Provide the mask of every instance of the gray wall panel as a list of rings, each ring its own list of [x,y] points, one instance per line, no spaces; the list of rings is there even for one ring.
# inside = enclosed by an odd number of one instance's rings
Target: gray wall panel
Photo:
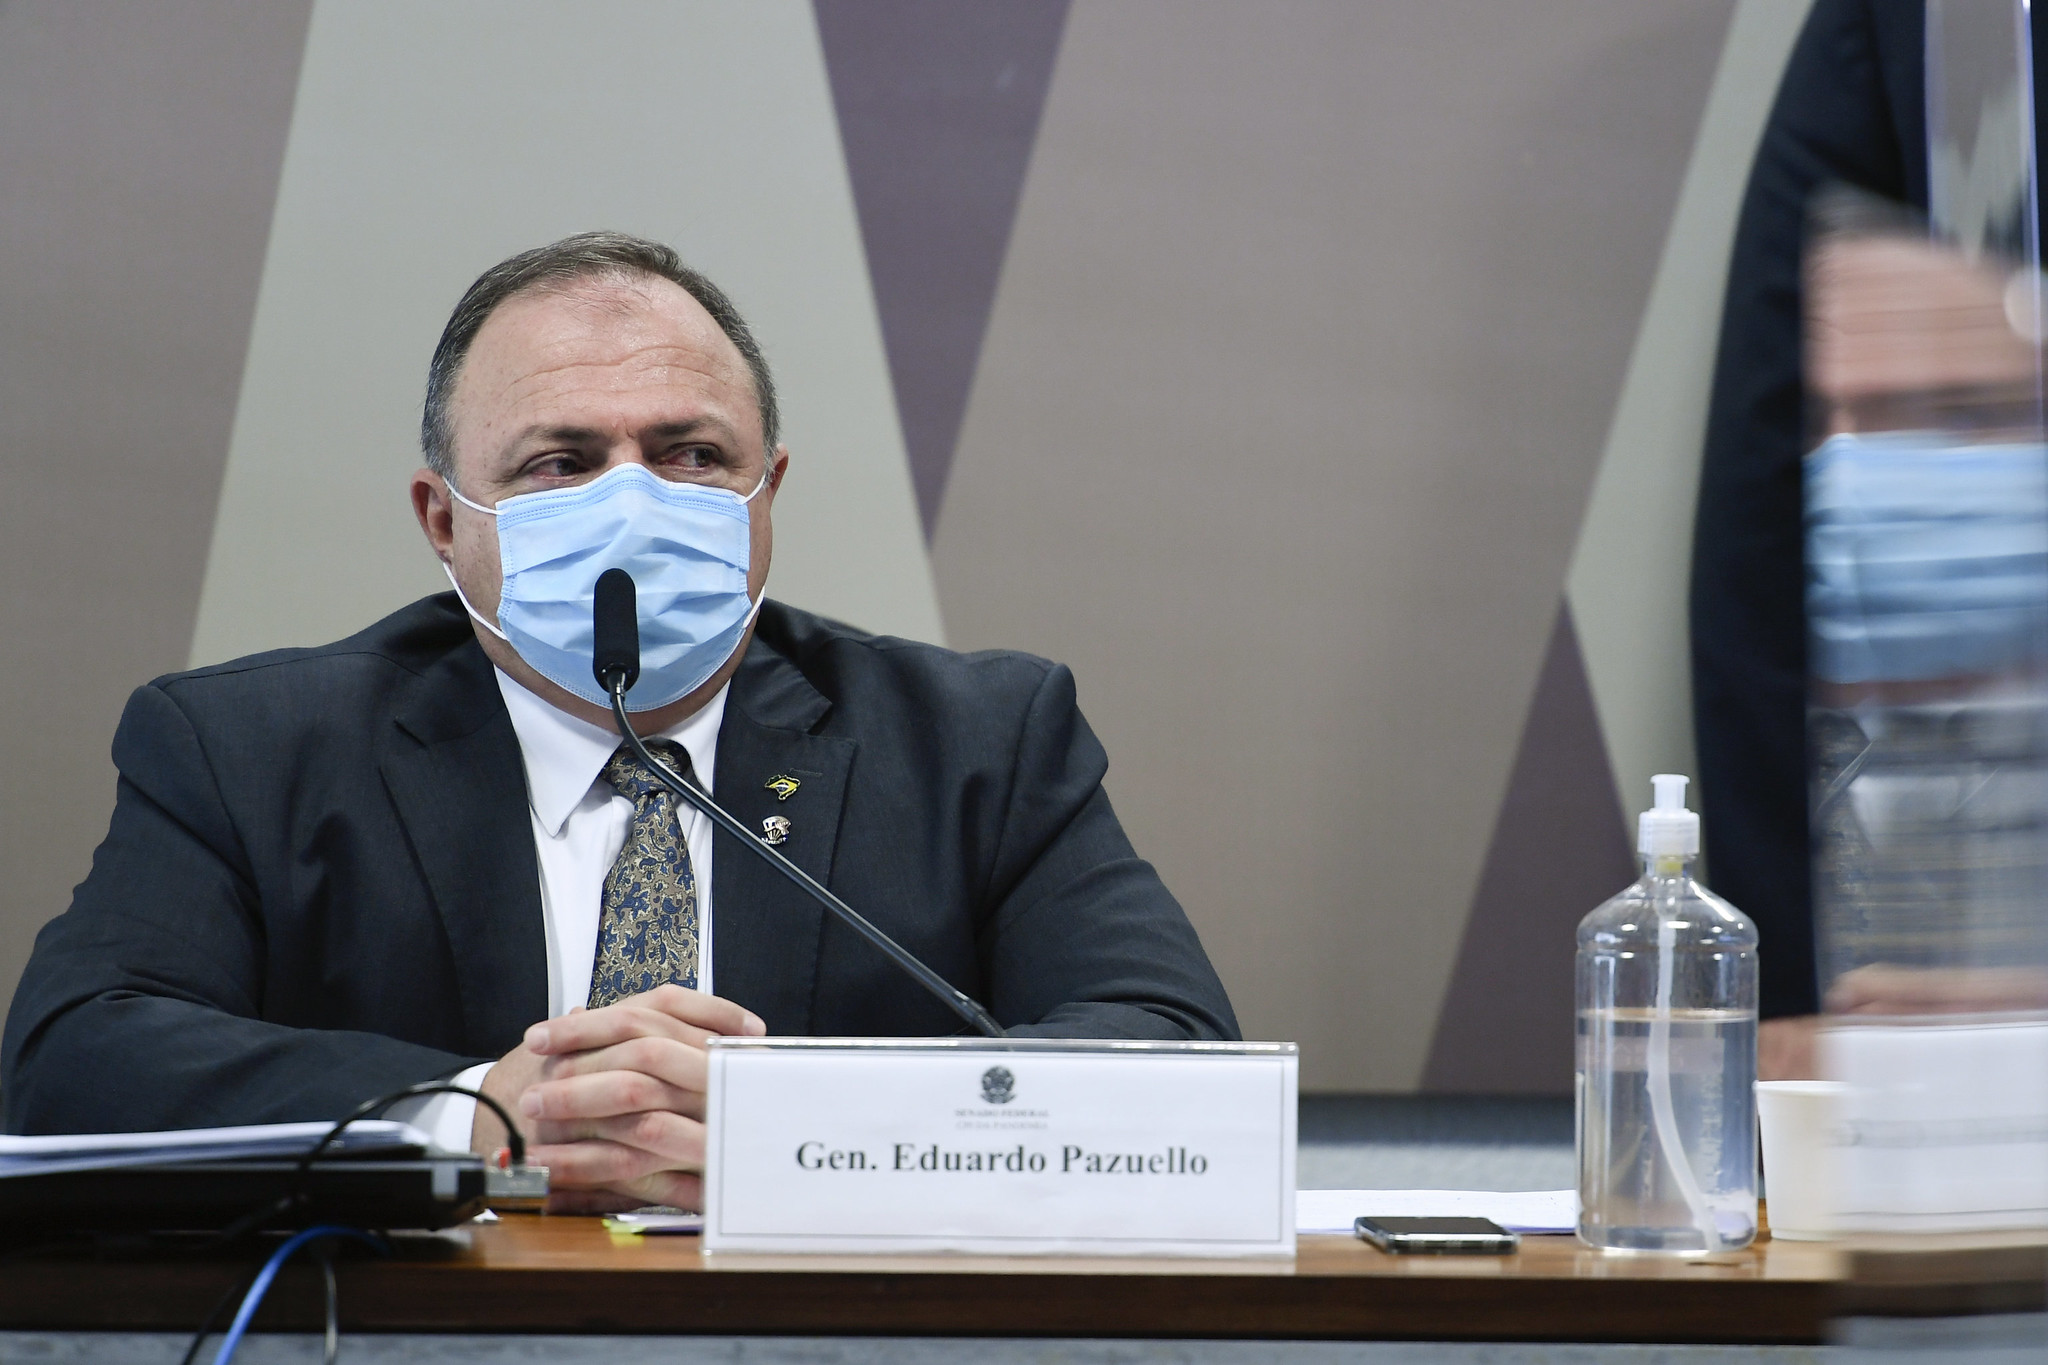
[[[1068,0],[1005,0],[1001,5],[963,4],[957,0],[814,0],[893,379],[907,450],[927,533],[936,519],[1065,16]]]
[[[1411,1089],[1420,1079],[1609,423],[1730,11],[1696,0],[1559,0],[1532,12],[1503,0],[1367,6],[1328,0],[1267,4],[1080,2],[1072,10],[934,546],[943,604],[955,643],[1020,645],[1075,663],[1085,705],[1112,754],[1111,789],[1137,843],[1190,908],[1253,1035],[1300,1039],[1310,1088]]]
[[[115,785],[107,745],[128,690],[186,660],[307,20],[306,0],[190,0],[173,6],[36,0],[0,5],[0,412],[6,413],[8,493],[0,507],[0,837],[0,994],[10,994],[36,927],[63,908],[104,829]]]
[[[1686,605],[1695,498],[1729,253],[1738,211],[1757,143],[1790,50],[1811,0],[1741,0],[1735,14],[1613,418],[1567,581],[1569,598],[1624,811],[1634,812],[1649,799],[1648,777],[1658,771],[1694,772]],[[1705,833],[1710,863],[1713,833]]]
[[[1429,1091],[1489,1094],[1570,1094],[1574,1075],[1574,979],[1577,925],[1586,913],[1632,881],[1638,870],[1613,784],[1569,604],[1560,606],[1433,1036],[1421,1087]]]
[[[191,654],[196,665],[268,648],[331,641],[446,583],[407,504],[426,365],[449,310],[476,273],[510,253],[588,228],[613,227],[665,240],[732,294],[776,367],[792,464],[777,501],[773,595],[868,627],[928,639],[940,637],[938,612],[812,10],[803,0],[726,4],[711,0],[448,0],[425,6],[394,0],[320,0],[316,3]]]

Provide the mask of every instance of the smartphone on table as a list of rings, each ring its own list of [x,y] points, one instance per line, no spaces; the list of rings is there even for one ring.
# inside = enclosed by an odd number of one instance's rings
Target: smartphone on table
[[[1356,1235],[1382,1251],[1392,1254],[1458,1254],[1503,1255],[1517,1251],[1520,1236],[1485,1218],[1473,1216],[1424,1217],[1360,1216],[1355,1221]]]

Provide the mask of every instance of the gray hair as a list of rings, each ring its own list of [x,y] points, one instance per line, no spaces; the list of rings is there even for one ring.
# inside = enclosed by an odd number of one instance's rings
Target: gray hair
[[[745,360],[755,388],[766,451],[772,453],[779,439],[779,413],[773,380],[761,348],[729,297],[706,277],[683,264],[671,247],[620,232],[601,231],[578,234],[520,253],[486,270],[463,294],[444,329],[430,361],[420,436],[426,465],[452,483],[454,464],[449,405],[459,372],[482,325],[498,306],[518,294],[545,289],[560,289],[586,279],[656,277],[676,283],[704,307]]]

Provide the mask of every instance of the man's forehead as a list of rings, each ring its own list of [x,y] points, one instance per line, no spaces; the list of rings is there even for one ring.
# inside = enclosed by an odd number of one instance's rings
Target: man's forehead
[[[505,301],[486,319],[471,348],[469,360],[516,368],[535,363],[570,362],[598,363],[654,348],[697,354],[720,370],[744,369],[744,359],[707,310],[684,289],[662,278],[637,277],[581,280],[562,286],[527,291]]]
[[[673,282],[651,277],[596,279],[517,295],[499,306],[483,324],[458,376],[453,406],[470,408],[472,418],[593,383],[603,387],[674,381],[705,390],[707,398],[720,388],[737,409],[753,407],[752,378],[737,348],[701,304]],[[735,410],[733,418],[744,421],[748,413]]]

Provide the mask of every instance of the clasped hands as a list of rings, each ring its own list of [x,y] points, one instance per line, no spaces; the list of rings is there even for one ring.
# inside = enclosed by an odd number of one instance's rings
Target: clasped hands
[[[676,985],[666,985],[599,1009],[577,1009],[529,1028],[522,1043],[493,1066],[480,1087],[515,1115],[528,1145],[527,1160],[550,1168],[550,1212],[607,1213],[656,1204],[700,1208],[705,1142],[706,1041],[713,1036],[762,1036],[767,1030],[762,1020],[731,1001]],[[485,1105],[477,1105],[471,1149],[488,1154],[504,1144],[503,1126]]]

